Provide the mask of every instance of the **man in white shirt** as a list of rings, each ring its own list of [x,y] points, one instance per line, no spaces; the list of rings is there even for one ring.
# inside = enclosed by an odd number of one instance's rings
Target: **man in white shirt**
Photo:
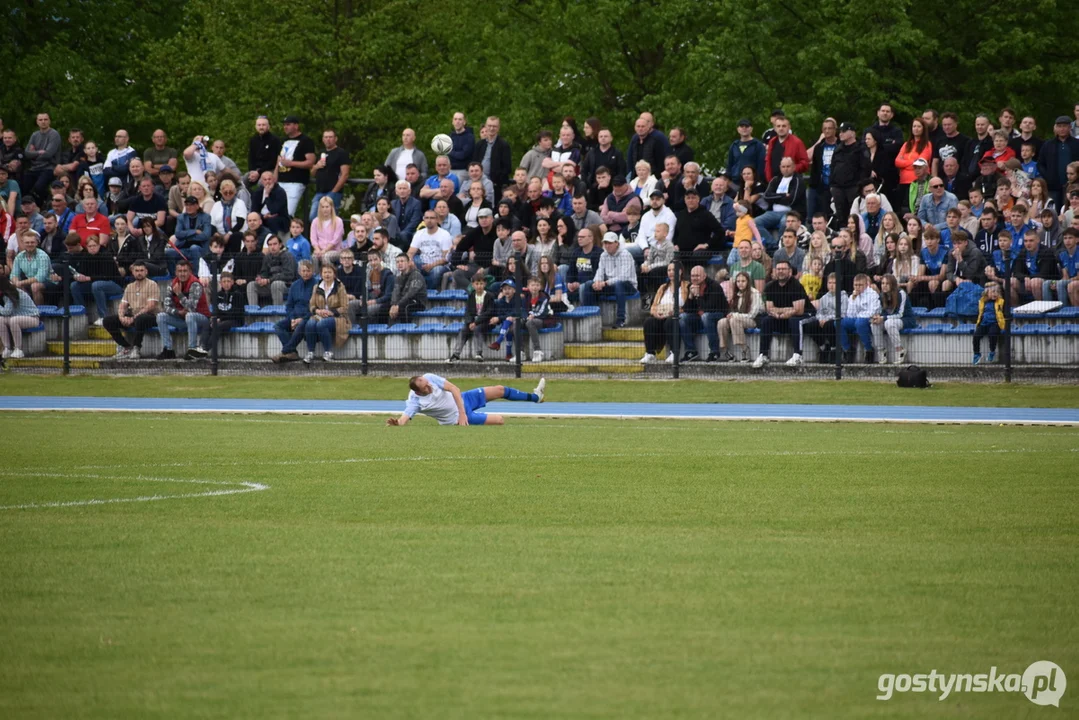
[[[463,392],[449,380],[431,373],[410,378],[409,384],[410,390],[403,413],[398,417],[392,417],[387,420],[387,426],[405,426],[418,412],[434,419],[441,425],[504,425],[504,416],[475,412],[492,400],[501,399],[516,401],[540,403],[544,401],[545,391],[545,379],[541,378],[531,394],[505,386],[491,386],[477,388]]]
[[[195,136],[191,144],[182,152],[190,178],[206,186],[205,174],[209,171],[219,174],[226,166],[219,157],[213,153],[207,145],[210,141],[210,137],[202,136]]]
[[[440,227],[437,215],[433,209],[427,209],[423,216],[424,229],[415,233],[406,254],[415,262],[418,254],[419,260],[416,264],[426,280],[428,289],[439,290],[442,275],[449,270],[448,258],[453,245],[453,239],[449,232]]]
[[[676,217],[673,211],[665,205],[665,197],[663,191],[657,189],[650,194],[650,209],[642,215],[636,242],[636,250],[629,250],[636,260],[643,258],[643,250],[654,245],[655,235],[655,225],[661,222],[666,223],[669,229],[668,237],[674,237],[676,225]]]
[[[114,137],[115,148],[107,153],[104,165],[104,174],[110,178],[116,177],[126,182],[128,176],[128,166],[131,160],[137,157],[137,152],[129,144],[129,133],[123,129],[118,129]]]

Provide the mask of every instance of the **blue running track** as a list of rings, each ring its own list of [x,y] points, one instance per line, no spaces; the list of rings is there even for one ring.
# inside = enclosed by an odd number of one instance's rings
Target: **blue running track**
[[[821,405],[617,403],[551,402],[540,404],[495,402],[488,405],[489,411],[511,416],[604,418],[617,419],[644,418],[733,420],[766,420],[951,423],[1079,425],[1079,409]],[[395,414],[403,409],[405,396],[399,401],[270,400],[251,400],[220,398],[199,398],[195,399],[25,396],[0,397],[0,411],[74,411],[329,414]]]

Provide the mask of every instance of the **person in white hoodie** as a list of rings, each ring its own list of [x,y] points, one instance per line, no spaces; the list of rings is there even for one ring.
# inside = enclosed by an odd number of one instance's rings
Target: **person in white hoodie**
[[[849,300],[846,313],[842,319],[840,337],[845,362],[849,364],[854,362],[855,355],[850,339],[850,333],[857,333],[865,349],[865,363],[874,363],[874,351],[871,320],[874,316],[881,314],[881,303],[878,293],[870,287],[870,278],[864,274],[857,274],[853,282],[853,293]]]

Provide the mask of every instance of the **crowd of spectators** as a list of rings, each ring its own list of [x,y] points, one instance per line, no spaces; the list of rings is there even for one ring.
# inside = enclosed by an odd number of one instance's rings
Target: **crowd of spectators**
[[[301,130],[299,117],[286,116],[278,136],[267,117],[256,118],[243,171],[222,141],[196,135],[182,150],[172,146],[165,130],[156,130],[140,154],[126,130],[117,130],[109,151],[72,127],[65,144],[47,112],[36,115],[37,129],[24,142],[0,121],[0,230],[6,240],[4,274],[11,314],[63,301],[65,283],[73,305],[93,302],[97,324],[114,335],[120,357],[134,357],[152,316],[170,358],[169,328],[187,329],[190,359],[202,358],[213,337],[243,322],[242,305],[286,305],[279,361],[299,359],[298,344],[306,342],[308,363],[320,343],[325,361],[361,312],[373,322],[409,322],[426,306],[427,290],[470,290],[471,317],[450,360],[459,358],[465,340],[480,341],[476,321],[511,342],[515,325],[495,310],[505,281],[526,277],[517,298],[556,311],[609,298],[617,304],[616,327],[627,322],[627,304],[639,294],[646,309],[646,363],[673,338],[673,322],[683,338],[705,333],[711,361],[743,359],[746,328],[760,328],[763,365],[774,333],[796,337],[793,365],[800,363],[803,340],[821,341],[822,354],[851,351],[852,338],[859,337],[871,361],[885,334],[901,360],[898,329],[910,325],[910,307],[942,307],[957,289],[993,286],[1013,304],[1044,299],[1079,306],[1079,109],[1054,121],[1050,138],[1040,138],[1035,119],[1005,108],[994,119],[980,113],[966,136],[955,113],[927,110],[900,128],[891,105],[883,102],[869,128],[826,117],[819,132],[799,136],[781,109],[758,139],[750,118],[739,120],[723,168],[702,168],[683,128],[659,129],[651,113],[641,113],[623,146],[597,117],[537,132],[534,144],[516,158],[494,115],[474,131],[462,113],[452,115],[448,149],[429,158],[408,128],[362,193],[350,193],[351,161],[332,128],[323,130],[319,145]],[[683,276],[675,314],[672,263],[677,256]],[[148,290],[154,276],[172,283],[163,301]],[[827,334],[838,303],[843,317],[837,333]],[[109,302],[121,296],[121,314],[109,316]],[[5,356],[19,348],[4,330]],[[682,360],[697,360],[696,348],[686,347]]]

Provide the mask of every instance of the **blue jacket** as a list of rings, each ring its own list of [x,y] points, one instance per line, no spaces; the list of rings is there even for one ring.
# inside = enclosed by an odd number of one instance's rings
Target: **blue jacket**
[[[420,201],[414,197],[410,197],[403,208],[400,199],[396,198],[391,202],[391,210],[398,221],[398,226],[401,240],[407,245],[411,243],[414,234],[422,219],[423,211]]]
[[[310,302],[314,288],[320,279],[313,274],[310,279],[305,281],[301,278],[297,278],[290,287],[286,302],[286,316],[288,320],[299,319],[307,319],[310,315]]]
[[[724,230],[734,232],[736,229],[737,218],[734,209],[733,200],[728,196],[724,196],[721,201],[721,205],[718,218],[720,223]],[[714,202],[714,195],[709,195],[701,200],[701,205],[711,213]],[[725,243],[729,241],[728,238],[723,238]]]
[[[452,142],[452,149],[448,154],[451,164],[451,169],[456,170],[467,170],[469,164],[472,160],[475,149],[475,138],[473,130],[467,125],[461,133],[451,132],[449,135]]]
[[[196,246],[203,248],[207,247],[210,238],[213,231],[210,215],[200,210],[194,217],[185,212],[180,214],[177,218],[176,228],[174,233],[177,239],[177,245],[181,248]]]
[[[727,159],[727,173],[736,183],[741,183],[741,172],[745,167],[750,166],[754,168],[759,180],[764,177],[765,167],[766,147],[759,139],[751,138],[746,145],[744,150],[740,149],[742,144],[740,140],[735,140],[730,147]]]
[[[289,237],[285,244],[287,249],[293,256],[297,262],[311,259],[311,246],[310,241],[302,234],[295,237]]]

